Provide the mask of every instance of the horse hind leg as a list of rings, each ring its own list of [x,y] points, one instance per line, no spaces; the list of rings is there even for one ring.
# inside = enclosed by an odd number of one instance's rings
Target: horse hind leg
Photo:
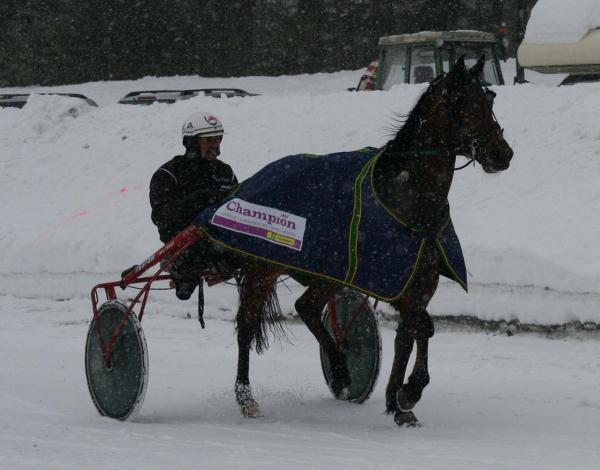
[[[240,291],[240,304],[236,318],[238,349],[237,375],[235,385],[235,396],[243,416],[253,418],[262,416],[259,405],[254,399],[250,387],[249,374],[250,350],[253,342],[260,333],[261,324],[264,313],[263,309],[273,290],[279,273],[274,270],[258,266],[254,266],[245,269]]]
[[[340,288],[332,284],[320,282],[316,282],[311,285],[295,303],[295,307],[298,314],[313,334],[327,355],[331,365],[332,380],[330,386],[335,397],[342,400],[347,398],[349,393],[349,387],[351,380],[347,366],[345,356],[331,336],[325,327],[322,321],[322,313],[326,304],[335,294]]]

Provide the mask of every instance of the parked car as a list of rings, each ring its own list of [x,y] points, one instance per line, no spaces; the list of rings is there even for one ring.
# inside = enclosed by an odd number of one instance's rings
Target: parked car
[[[411,84],[426,83],[443,73],[448,71],[457,58],[464,54],[467,66],[474,65],[483,54],[486,60],[481,79],[488,84],[498,85],[504,83],[499,61],[501,57],[500,46],[496,34],[476,31],[456,31],[440,32],[426,31],[418,33],[387,36],[379,39],[379,59],[371,63],[359,82],[356,90],[386,90],[397,84],[407,83]]]
[[[570,74],[562,80],[559,86],[568,85],[572,85],[580,83],[591,83],[600,82],[600,73],[588,73],[584,74]]]
[[[20,108],[24,107],[28,99],[31,94],[27,93],[15,93],[13,94],[0,94],[0,107],[11,107]],[[98,107],[97,103],[91,99],[82,94],[70,93],[64,93],[44,92],[42,93],[34,93],[32,94],[49,95],[55,95],[64,96],[81,99],[87,102],[90,106]]]
[[[208,88],[204,89],[168,90],[156,90],[136,91],[129,93],[118,102],[122,104],[133,104],[148,105],[157,102],[171,104],[175,102],[192,98],[198,96],[208,96],[216,98],[240,96],[242,97],[251,96],[257,96],[257,94],[251,93],[244,90],[232,88]]]

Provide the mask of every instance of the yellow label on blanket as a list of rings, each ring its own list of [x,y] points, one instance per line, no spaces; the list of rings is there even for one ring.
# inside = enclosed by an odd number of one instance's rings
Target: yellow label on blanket
[[[267,231],[267,238],[271,240],[276,241],[282,244],[293,246],[294,246],[295,242],[296,241],[292,238],[288,237],[269,231],[268,233]]]

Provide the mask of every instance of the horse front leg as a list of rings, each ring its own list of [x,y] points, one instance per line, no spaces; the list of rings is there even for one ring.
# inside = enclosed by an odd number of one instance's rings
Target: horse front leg
[[[428,347],[429,337],[424,337],[416,340],[417,349],[415,363],[411,374],[406,384],[401,388],[397,394],[397,402],[400,409],[405,411],[412,410],[421,397],[424,389],[429,383],[430,379],[428,371]]]
[[[417,345],[415,363],[412,371],[406,383],[397,388],[394,395],[396,408],[394,419],[397,424],[401,426],[405,425],[409,427],[416,426],[418,422],[412,410],[416,404],[421,398],[423,391],[430,381],[430,377],[428,371],[428,345],[429,339],[434,333],[433,323],[427,311],[424,310],[410,320],[414,320],[408,328],[408,336],[415,341]]]
[[[399,323],[395,340],[395,355],[391,373],[386,392],[386,411],[394,414],[394,421],[401,426],[416,426],[418,422],[412,410],[421,397],[423,391],[430,381],[428,370],[428,343],[434,332],[434,324],[426,309],[429,302],[438,286],[439,274],[436,264],[437,259],[433,257],[430,262],[423,264],[431,269],[422,269],[409,290],[401,300],[391,305],[399,312]],[[415,363],[407,384],[403,383],[408,362],[415,342],[417,346]]]
[[[245,270],[240,291],[240,304],[236,318],[238,352],[237,375],[234,388],[236,400],[244,417],[253,418],[262,416],[259,405],[253,397],[249,380],[249,374],[250,352],[253,341],[259,333],[263,312],[263,308],[275,284],[278,273],[272,270],[258,267],[252,267]]]
[[[410,410],[406,409],[404,410],[400,409],[397,398],[398,394],[402,389],[407,366],[413,349],[414,340],[407,329],[403,328],[401,323],[396,331],[396,335],[394,343],[394,359],[386,391],[386,413],[394,413],[394,419],[400,425],[404,424],[409,425],[417,422],[416,418]]]
[[[389,382],[386,391],[386,409],[388,413],[395,412],[394,421],[401,426],[415,426],[418,422],[412,410],[421,397],[424,389],[430,381],[428,370],[428,340],[434,333],[433,323],[427,311],[423,309],[416,312],[412,311],[407,321],[400,322],[395,341],[395,357]],[[408,362],[415,342],[417,346],[415,362],[413,369],[406,384],[403,383]]]

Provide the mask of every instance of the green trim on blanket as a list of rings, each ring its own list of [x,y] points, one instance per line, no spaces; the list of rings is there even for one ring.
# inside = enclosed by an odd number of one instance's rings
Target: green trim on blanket
[[[305,153],[301,154],[298,154],[305,157],[313,158],[317,158],[322,157],[327,155],[320,155]]]
[[[378,163],[378,159],[382,154],[386,147],[383,147],[382,151],[377,154],[374,158],[376,160],[372,166],[370,174],[372,191],[375,198],[380,206],[395,220],[400,224],[407,229],[417,233],[423,232],[425,231],[406,222],[402,220],[388,208],[386,204],[382,201],[377,192],[375,183],[374,178],[376,164]],[[450,222],[450,214],[448,213],[445,220],[437,230],[438,234],[442,233],[447,227]],[[454,270],[452,270],[454,274]]]
[[[374,180],[375,168],[378,162],[379,158],[383,153],[387,147],[384,146],[381,151],[375,156],[376,160],[373,165],[371,169],[372,170],[370,175],[372,191],[375,198],[381,207],[385,209],[391,217],[404,227],[410,230],[415,231],[419,231],[402,220],[395,215],[383,202],[379,196],[376,189],[376,185]]]
[[[370,167],[371,188],[374,196],[378,203],[392,218],[405,228],[416,233],[424,231],[402,220],[387,207],[377,193],[374,178],[375,168],[381,156],[386,148],[384,146],[381,151],[372,159],[374,160]],[[467,285],[456,272],[451,264],[439,239],[436,237],[434,241],[437,249],[440,254],[443,263],[454,281],[455,281],[468,293]],[[410,277],[398,297],[402,295],[411,282],[418,266],[427,239],[425,236],[421,242],[420,248]],[[447,227],[451,219],[448,212],[446,219],[436,231],[437,234],[441,234]]]
[[[436,247],[441,256],[443,262],[445,266],[448,270],[451,275],[453,280],[459,284],[467,293],[468,291],[468,286],[460,277],[456,272],[452,266],[450,262],[440,241],[436,238],[435,243]]]
[[[317,158],[326,157],[330,154],[318,154],[320,155],[307,153],[298,154],[298,155],[307,157],[312,158]],[[365,153],[369,153],[374,149],[371,147],[364,147],[360,149],[355,152]]]
[[[413,279],[416,274],[421,261],[428,241],[424,237],[421,242],[415,261],[413,265],[411,274],[409,278],[406,282],[399,295],[398,295],[391,300],[392,301],[396,300],[401,298],[412,283]]]
[[[354,207],[349,229],[348,246],[348,251],[349,255],[348,260],[348,269],[345,278],[345,282],[351,283],[355,277],[358,266],[358,254],[359,230],[362,214],[362,188],[364,180],[378,155],[376,155],[365,165],[355,180],[354,187]]]

